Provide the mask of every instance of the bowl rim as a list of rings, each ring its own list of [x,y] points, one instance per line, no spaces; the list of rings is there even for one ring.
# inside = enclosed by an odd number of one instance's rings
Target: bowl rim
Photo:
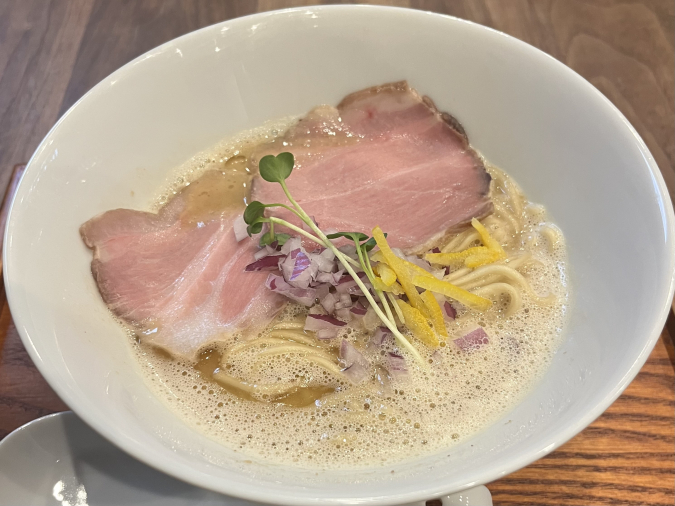
[[[160,471],[197,486],[247,500],[297,506],[313,506],[329,504],[349,504],[390,505],[418,501],[441,496],[483,484],[487,484],[526,466],[550,453],[582,431],[604,412],[622,393],[638,373],[647,360],[659,337],[667,318],[675,289],[675,261],[672,260],[668,293],[658,311],[654,310],[653,321],[648,338],[628,371],[614,387],[591,409],[579,414],[565,429],[542,438],[536,449],[521,454],[499,469],[489,469],[477,474],[474,478],[451,490],[441,482],[433,487],[405,494],[373,495],[369,497],[329,499],[297,498],[230,482],[214,483],[212,478],[181,465],[175,465],[168,461],[155,460],[130,441],[122,437],[98,416],[89,412],[80,400],[78,393],[59,382],[55,374],[43,361],[33,339],[25,326],[17,323],[16,328],[29,355],[41,374],[65,404],[105,439],[140,461]],[[16,308],[16,295],[12,280],[12,264],[9,260],[10,239],[17,197],[25,186],[24,179],[35,171],[33,161],[45,148],[50,137],[79,105],[100,92],[109,80],[132,71],[133,65],[182,41],[200,37],[202,33],[233,24],[246,24],[259,20],[303,12],[319,13],[376,11],[399,15],[435,18],[470,26],[478,32],[485,31],[501,36],[503,41],[527,52],[534,57],[547,59],[551,65],[568,73],[571,79],[577,80],[621,121],[636,141],[663,205],[662,210],[666,228],[666,249],[675,260],[675,220],[672,202],[659,168],[645,143],[632,125],[613,103],[581,75],[552,56],[526,42],[492,28],[471,21],[440,13],[402,7],[371,5],[337,5],[302,6],[256,13],[219,22],[179,36],[149,50],[120,67],[90,89],[65,112],[44,137],[29,160],[9,210],[3,250],[4,282],[10,311]]]

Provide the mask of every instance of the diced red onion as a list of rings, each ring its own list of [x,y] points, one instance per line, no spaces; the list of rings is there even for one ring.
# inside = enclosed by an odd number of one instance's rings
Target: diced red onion
[[[347,309],[351,309],[352,305],[351,302],[348,303],[340,301],[335,304],[335,308],[336,310]]]
[[[387,357],[388,370],[391,375],[398,378],[406,376],[408,371],[404,357],[396,353],[388,352]]]
[[[321,329],[316,332],[316,337],[321,340],[328,340],[336,338],[338,334],[338,329],[336,328],[332,328],[334,329]]]
[[[255,260],[258,260],[267,256],[271,255],[276,254],[276,249],[270,245],[268,245],[263,248],[257,251],[254,255]]]
[[[342,372],[351,379],[351,381],[358,384],[369,377],[370,363],[350,342],[343,338],[340,349],[340,360],[345,367]]]
[[[310,308],[308,314],[311,315],[322,315],[320,316],[326,315],[326,313],[322,306],[318,305],[320,304],[316,304]]]
[[[346,325],[346,323],[328,315],[313,314],[309,314],[306,319],[304,330],[311,331],[317,331],[324,329],[336,330]]]
[[[365,316],[367,312],[368,311],[364,308],[361,308],[354,306],[350,309],[350,312],[357,316]]]
[[[481,327],[478,328],[453,341],[458,347],[464,351],[472,351],[477,349],[484,345],[489,344],[489,340],[485,330]]]
[[[343,277],[343,269],[335,273],[323,272],[319,272],[316,276],[316,281],[323,283],[328,283],[335,286],[339,283],[339,279]]]
[[[310,264],[310,260],[308,256],[300,249],[291,251],[291,257],[295,262],[292,273],[291,274],[289,280],[290,281],[297,279],[305,270],[309,268]]]
[[[441,252],[440,248],[436,247],[431,250],[431,253],[441,253]]]
[[[335,309],[334,314],[339,318],[349,323],[352,319],[352,313],[351,313],[349,308],[343,308],[339,309]]]
[[[326,296],[320,299],[320,304],[329,314],[334,312],[337,299],[337,296],[329,292]]]
[[[374,331],[381,323],[381,321],[379,317],[371,305],[370,307],[369,305],[366,315],[363,317],[362,324],[366,330],[370,331]]]
[[[302,243],[300,237],[294,236],[289,238],[283,246],[282,245],[281,253],[287,255],[293,250],[302,248]]]
[[[359,258],[356,252],[356,247],[352,244],[348,244],[346,245],[341,246],[337,249],[347,256],[351,257],[351,258],[355,259]]]
[[[364,297],[359,297],[359,301],[358,299],[353,305],[351,309],[351,312],[355,315],[360,316],[364,316],[367,312],[367,308],[362,304],[360,300],[366,298]]]
[[[453,320],[456,318],[457,314],[455,309],[449,301],[445,301],[443,305],[443,309],[444,317],[447,320]]]
[[[239,215],[235,220],[233,224],[233,229],[237,243],[248,237],[247,226],[248,226],[244,220],[243,215]]]
[[[392,335],[391,331],[385,327],[378,327],[371,338],[369,344],[373,346],[382,346]]]
[[[354,363],[341,371],[355,384],[361,383],[369,377],[368,369],[357,363]]]
[[[303,289],[294,287],[286,282],[283,277],[275,274],[269,274],[266,283],[266,287],[274,292],[279,293],[296,302],[305,306],[310,307],[315,303],[316,295],[316,290],[312,288]]]
[[[318,284],[312,288],[315,288],[316,292],[315,296],[320,300],[324,298],[329,294],[330,286],[331,285],[325,284]]]
[[[349,277],[346,281],[344,276],[340,281],[336,287],[337,292],[343,294],[364,295],[361,289],[353,278]],[[370,285],[368,282],[363,284],[368,288]]]
[[[392,391],[391,382],[391,377],[389,372],[384,368],[380,366],[377,366],[376,371],[376,379],[380,385],[380,392],[385,395],[389,395]]]
[[[278,255],[273,256],[266,256],[250,264],[245,267],[245,271],[249,272],[256,271],[269,271],[278,269],[279,260],[285,257]]]
[[[318,265],[318,270],[323,273],[331,273],[336,267],[335,254],[329,249],[325,249],[318,254],[313,255]]]
[[[356,288],[360,290],[356,281],[350,277],[345,281],[343,276],[336,288],[337,292],[341,294],[348,294],[352,292],[350,291]]]
[[[315,265],[313,266],[306,252],[302,248],[298,248],[291,251],[280,265],[284,278],[289,284],[298,288],[308,288],[310,283],[316,274],[317,269]]]

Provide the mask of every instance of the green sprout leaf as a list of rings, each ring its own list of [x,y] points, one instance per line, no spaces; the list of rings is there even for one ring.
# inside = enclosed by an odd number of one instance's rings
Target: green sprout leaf
[[[262,178],[269,182],[275,182],[280,183],[286,180],[290,175],[293,169],[294,163],[294,155],[288,152],[283,152],[276,156],[272,155],[268,155],[262,158],[259,163],[259,171]]]
[[[262,230],[264,221],[259,220],[251,224],[247,227],[247,232],[249,236],[260,233]]]
[[[266,206],[258,201],[252,201],[246,208],[243,217],[246,224],[250,225],[260,218],[264,217],[264,211]]]
[[[262,247],[269,245],[276,241],[277,241],[278,245],[283,246],[291,236],[289,234],[281,233],[276,233],[273,237],[271,232],[266,232],[261,238],[259,244]]]
[[[376,245],[376,242],[374,238],[370,238],[366,235],[362,233],[358,232],[339,232],[325,236],[329,239],[335,239],[340,237],[344,237],[350,239],[364,248],[366,252],[370,252]],[[387,235],[385,232],[385,238]],[[362,241],[366,241],[365,243]]]
[[[325,236],[329,239],[334,239],[342,237],[348,238],[356,243],[359,243],[364,240],[368,239],[368,236],[362,233],[358,232],[339,232],[331,234]]]

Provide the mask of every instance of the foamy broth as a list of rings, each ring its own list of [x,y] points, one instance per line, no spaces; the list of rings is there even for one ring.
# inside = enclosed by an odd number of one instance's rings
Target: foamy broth
[[[153,392],[188,424],[234,450],[274,462],[314,468],[361,468],[415,458],[467,440],[510,410],[530,389],[547,368],[560,342],[568,297],[565,244],[559,230],[548,221],[544,207],[527,202],[514,182],[500,170],[490,167],[495,214],[483,221],[504,246],[511,260],[530,253],[533,259],[517,267],[538,295],[555,294],[555,303],[540,306],[526,290],[521,290],[522,308],[507,318],[508,296],[484,313],[472,312],[455,303],[458,313],[455,321],[446,323],[450,339],[435,352],[408,335],[429,365],[427,371],[413,365],[405,379],[390,379],[382,366],[376,366],[376,376],[357,386],[302,358],[297,352],[265,357],[265,339],[284,331],[279,329],[304,320],[307,309],[290,303],[265,331],[252,337],[242,334],[215,336],[216,342],[202,351],[194,363],[172,359],[166,352],[148,347],[130,330],[130,342]],[[195,223],[224,206],[244,206],[254,169],[248,157],[258,144],[275,141],[291,122],[281,121],[223,142],[210,151],[196,156],[173,174],[179,174],[155,202],[155,210],[179,191],[191,191],[189,208],[182,219]],[[335,356],[342,336],[348,338],[375,364],[383,364],[387,350],[404,355],[409,365],[415,360],[392,343],[384,347],[368,348],[369,332],[349,328],[330,344],[323,344],[320,352]],[[271,395],[257,400],[230,383],[214,381],[213,371],[254,384],[306,384],[283,395]],[[476,351],[462,351],[452,341],[478,326],[483,326],[491,342]],[[261,344],[245,347],[242,343],[259,337]]]

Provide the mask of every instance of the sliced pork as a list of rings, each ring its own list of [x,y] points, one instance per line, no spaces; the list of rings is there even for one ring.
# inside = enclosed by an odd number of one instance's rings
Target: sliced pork
[[[157,214],[123,209],[109,211],[86,222],[80,230],[84,243],[95,251],[91,268],[103,299],[115,315],[135,326],[144,341],[163,347],[175,355],[192,357],[199,348],[221,335],[247,327],[265,326],[285,302],[285,298],[265,288],[266,272],[244,272],[245,266],[250,263],[257,248],[254,241],[247,240],[237,244],[233,230],[234,220],[243,212],[239,207],[223,211],[207,220],[195,222],[185,218],[187,195],[179,194]]]
[[[293,195],[323,229],[369,232],[375,224],[384,228],[392,245],[414,251],[438,236],[492,210],[488,194],[490,178],[477,154],[470,148],[462,128],[453,118],[438,111],[430,100],[421,97],[404,82],[370,88],[347,96],[337,108],[325,106],[314,109],[286,133],[283,139],[258,150],[257,159],[270,152],[293,151],[297,165],[287,183]],[[253,331],[269,322],[287,299],[266,287],[267,271],[244,271],[257,252],[256,241],[245,239],[238,243],[232,227],[244,208],[225,195],[231,186],[217,184],[222,173],[214,171],[206,174],[181,192],[156,214],[124,209],[111,210],[86,222],[80,229],[83,240],[94,253],[91,268],[102,297],[113,313],[136,328],[144,341],[163,347],[177,356],[193,357],[197,350],[221,335],[245,329]],[[255,178],[252,197],[265,203],[286,202],[279,186]],[[237,177],[249,178],[248,172],[240,170]],[[251,188],[249,179],[241,188]],[[215,189],[225,189],[222,196]]]
[[[296,160],[296,169],[287,181],[290,192],[307,213],[313,216],[322,228],[368,233],[377,224],[389,234],[392,245],[412,251],[420,251],[449,231],[492,212],[492,205],[489,196],[490,177],[477,153],[470,147],[464,130],[454,118],[438,111],[430,99],[422,97],[404,81],[370,88],[349,95],[335,108],[322,106],[312,111],[287,132],[283,140],[261,150],[257,157],[291,150]],[[266,203],[287,201],[279,185],[266,182],[259,177],[254,180],[252,198]],[[298,222],[287,211],[275,212],[289,221]]]

